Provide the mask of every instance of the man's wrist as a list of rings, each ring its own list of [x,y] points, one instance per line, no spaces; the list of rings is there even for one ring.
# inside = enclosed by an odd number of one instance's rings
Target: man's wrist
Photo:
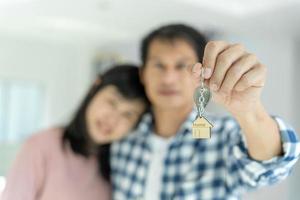
[[[270,118],[269,114],[267,113],[264,107],[261,102],[257,102],[252,108],[248,110],[243,110],[242,112],[232,113],[238,122],[244,124],[242,123],[253,124],[260,123]]]

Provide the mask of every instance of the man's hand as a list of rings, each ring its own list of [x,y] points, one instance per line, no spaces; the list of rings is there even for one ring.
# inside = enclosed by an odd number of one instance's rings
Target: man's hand
[[[255,55],[246,51],[243,45],[239,44],[231,44],[224,41],[211,41],[206,45],[203,60],[203,65],[206,69],[205,73],[204,73],[206,81],[212,91],[214,101],[224,106],[227,110],[233,114],[238,113],[242,113],[250,111],[255,107],[260,104],[260,95],[266,79],[266,67],[260,63]],[[202,65],[199,63],[193,67],[193,72],[199,75]]]
[[[257,160],[266,160],[282,154],[282,146],[279,131],[276,123],[265,110],[261,102],[260,97],[266,78],[266,67],[260,63],[255,55],[247,52],[243,46],[239,44],[232,44],[222,41],[212,41],[206,44],[203,61],[203,66],[205,67],[204,76],[206,83],[212,91],[213,99],[218,103],[224,106],[237,120],[245,135],[249,153],[251,157]],[[198,63],[192,68],[195,79],[199,81],[199,77],[201,72],[202,64]]]

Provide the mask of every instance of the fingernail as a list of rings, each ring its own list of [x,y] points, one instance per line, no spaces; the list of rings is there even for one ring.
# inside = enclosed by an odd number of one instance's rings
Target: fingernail
[[[212,73],[212,69],[210,68],[205,68],[204,73],[204,77],[205,79],[209,79],[211,77]]]
[[[218,90],[218,86],[215,84],[213,84],[212,83],[211,88],[213,91],[217,91]]]

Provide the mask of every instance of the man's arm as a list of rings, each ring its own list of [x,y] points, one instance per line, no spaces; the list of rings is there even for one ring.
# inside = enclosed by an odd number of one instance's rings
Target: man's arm
[[[280,135],[279,129],[277,124],[269,115],[265,110],[261,104],[258,104],[251,112],[247,113],[237,113],[234,115],[239,123],[240,126],[245,136],[249,155],[251,158],[259,161],[268,160],[276,156],[282,155],[283,151]]]
[[[225,132],[228,133],[226,143],[228,146],[228,151],[226,151],[225,157],[227,168],[226,182],[231,190],[239,193],[243,191],[277,183],[285,179],[291,172],[295,164],[299,158],[300,150],[300,144],[296,132],[285,122],[280,118],[276,116],[272,116],[272,119],[278,128],[279,132],[282,150],[281,154],[266,160],[256,160],[251,155],[246,140],[247,135],[239,125],[238,121],[230,117],[225,120],[224,127]],[[261,132],[261,134],[270,134],[267,132]]]
[[[266,78],[266,67],[262,65],[254,54],[247,52],[244,46],[240,44],[233,44],[223,41],[211,41],[206,45],[203,60],[203,67],[205,67],[204,77],[212,92],[214,101],[227,109],[237,120],[246,138],[249,153],[252,158],[258,160],[267,160],[282,153],[282,145],[279,130],[277,124],[265,110],[260,100],[261,94]],[[194,66],[193,72],[197,74],[201,71],[202,65],[198,64]]]

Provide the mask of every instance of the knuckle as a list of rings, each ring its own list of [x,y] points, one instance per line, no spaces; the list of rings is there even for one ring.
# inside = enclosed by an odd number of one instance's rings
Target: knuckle
[[[245,55],[246,60],[249,61],[256,61],[257,60],[257,56],[254,54],[249,53]]]
[[[225,94],[229,94],[230,92],[230,88],[227,86],[222,86],[222,88],[220,90],[221,93]]]
[[[233,44],[233,48],[234,47],[240,50],[245,50],[245,49],[244,45],[240,43],[235,43],[237,44]]]
[[[246,87],[249,87],[250,85],[250,81],[248,77],[247,76],[243,76],[242,81],[242,85]]]
[[[236,78],[240,78],[241,74],[241,68],[237,67],[232,67],[232,68],[229,73],[231,75],[229,76],[233,76],[231,77],[238,79]]]
[[[264,74],[266,74],[268,69],[267,68],[265,65],[260,64],[262,70]]]
[[[210,41],[208,42],[206,47],[208,48],[206,49],[213,50],[217,49],[218,44],[217,46],[217,41]]]
[[[218,65],[219,64],[226,65],[230,64],[230,60],[229,59],[225,54],[221,54],[221,56],[220,54],[217,60]]]

